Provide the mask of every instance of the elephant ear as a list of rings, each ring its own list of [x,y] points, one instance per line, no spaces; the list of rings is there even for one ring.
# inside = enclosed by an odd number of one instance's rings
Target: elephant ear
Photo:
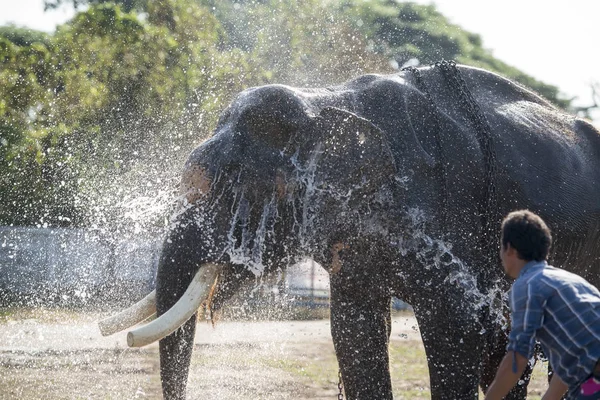
[[[317,124],[320,137],[321,153],[317,173],[321,184],[364,194],[375,192],[385,182],[392,178],[396,172],[394,161],[389,145],[384,132],[370,121],[353,113],[333,107],[327,107],[322,110],[317,118]]]

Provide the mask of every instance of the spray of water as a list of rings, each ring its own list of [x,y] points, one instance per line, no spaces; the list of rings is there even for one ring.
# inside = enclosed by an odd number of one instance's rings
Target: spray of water
[[[476,268],[486,268],[486,266],[471,265],[457,256],[452,251],[452,244],[442,239],[431,237],[426,231],[428,217],[421,209],[416,207],[407,209],[405,216],[410,229],[405,230],[404,235],[391,243],[396,247],[401,256],[406,256],[413,253],[417,260],[429,274],[433,274],[444,277],[442,284],[460,288],[463,301],[475,315],[477,319],[481,310],[487,309],[489,313],[492,324],[507,329],[507,323],[505,309],[507,294],[499,281],[489,285],[480,285],[477,278]],[[432,285],[432,280],[427,280],[423,284],[427,286]],[[487,291],[482,291],[481,286],[488,287]]]

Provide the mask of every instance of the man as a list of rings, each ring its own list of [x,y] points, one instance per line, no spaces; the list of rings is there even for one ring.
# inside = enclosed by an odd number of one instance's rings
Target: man
[[[502,223],[500,256],[505,273],[515,279],[510,293],[511,329],[506,355],[500,365],[494,380],[486,392],[486,400],[502,399],[519,380],[533,352],[535,341],[539,341],[554,371],[549,387],[542,400],[561,399],[568,389],[567,399],[600,399],[600,292],[595,287],[579,276],[547,264],[547,259],[552,240],[550,231],[542,219],[530,211],[522,210],[510,213]]]

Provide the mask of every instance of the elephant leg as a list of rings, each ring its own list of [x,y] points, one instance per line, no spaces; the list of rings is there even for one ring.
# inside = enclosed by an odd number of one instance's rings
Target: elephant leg
[[[452,301],[440,293],[438,297],[425,301],[421,301],[413,305],[421,333],[427,357],[430,378],[431,398],[436,399],[472,400],[478,398],[478,387],[481,365],[481,357],[484,346],[484,340],[476,310],[467,311],[467,303],[458,308],[451,305]]]
[[[370,295],[362,296],[359,291],[353,294],[347,292],[332,279],[331,306],[331,327],[333,340],[346,395],[348,400],[367,399],[392,399],[392,392],[389,365],[388,347],[390,330],[390,296],[381,296],[374,298]]]

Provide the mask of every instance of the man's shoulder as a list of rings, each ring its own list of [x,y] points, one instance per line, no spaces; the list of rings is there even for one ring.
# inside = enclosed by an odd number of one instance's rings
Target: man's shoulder
[[[544,271],[543,276],[543,280],[548,283],[561,284],[569,286],[575,285],[582,286],[588,286],[595,289],[596,288],[581,276],[561,268],[553,267],[550,266]]]
[[[529,271],[520,278],[524,278],[519,282],[515,281],[515,286],[517,286],[519,292],[527,291],[538,295],[542,297],[549,297],[558,292],[562,293],[581,292],[592,293],[600,295],[597,289],[588,282],[582,277],[578,275],[561,268],[555,267],[551,265],[545,265],[544,267]]]
[[[551,266],[553,265],[547,265],[543,270],[538,279],[541,279],[547,281],[562,281],[560,282],[567,281],[583,281],[582,277],[574,273],[568,271],[562,268]]]

